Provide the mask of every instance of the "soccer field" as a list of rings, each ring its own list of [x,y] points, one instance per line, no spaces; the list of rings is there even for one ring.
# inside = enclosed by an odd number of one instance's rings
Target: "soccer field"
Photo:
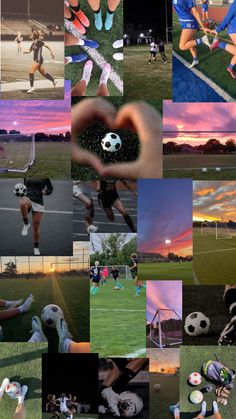
[[[216,360],[215,353],[223,363],[232,368],[235,369],[235,348],[231,347],[222,347],[212,346],[206,347],[182,346],[180,350],[180,363],[181,367],[180,372],[180,395],[181,413],[183,413],[183,418],[189,419],[195,417],[201,411],[200,405],[193,405],[188,399],[189,395],[194,389],[187,382],[187,378],[192,371],[200,372],[201,366],[206,362],[210,360]],[[224,408],[219,402],[218,407],[223,419],[230,419],[235,417],[236,407],[236,393],[233,388],[230,394],[228,405]],[[216,398],[215,391],[204,393],[204,399],[207,403],[207,412],[206,417],[212,417],[211,412],[213,400]],[[210,383],[204,379],[199,389]]]
[[[171,263],[140,263],[138,266],[138,276],[140,280],[183,280],[186,284],[193,283],[192,262],[186,262],[181,264],[177,262]]]
[[[157,60],[149,64],[148,60],[149,56],[149,46],[129,46],[124,48],[124,73],[125,95],[126,99],[131,100],[144,99],[153,99],[160,100],[171,99],[172,95],[172,44],[167,44],[166,47],[167,64],[164,63],[158,52],[157,55]]]
[[[150,389],[150,418],[156,417],[156,413],[158,410],[158,417],[162,418],[169,419],[173,418],[173,414],[171,414],[169,410],[169,406],[177,403],[179,399],[179,376],[171,376],[154,373],[150,373],[149,377]],[[161,386],[160,391],[157,391],[153,388],[154,384],[160,384]]]
[[[101,286],[97,294],[90,297],[90,330],[91,352],[98,352],[100,357],[113,356],[138,357],[144,357],[146,353],[146,297],[146,293],[143,289],[139,297],[135,297],[135,288],[133,280],[121,281],[125,290],[114,290],[114,281],[110,279],[108,284]]]
[[[73,419],[97,419],[98,417],[98,415],[88,414],[84,414],[85,413],[81,414],[74,414]],[[52,416],[52,414],[50,413],[42,413],[42,418],[45,419],[50,419]],[[62,415],[58,416],[58,419],[65,419],[65,418],[64,414],[60,414]],[[40,417],[41,419],[41,416]]]
[[[5,321],[2,323],[3,333],[3,341],[16,341],[23,342],[28,341],[31,336],[30,332],[31,328],[31,320],[34,315],[40,316],[43,307],[52,303],[59,305],[62,309],[70,330],[75,341],[89,341],[89,303],[88,298],[89,284],[87,278],[79,277],[57,277],[53,274],[46,278],[30,279],[0,279],[1,299],[14,300],[21,298],[26,299],[31,292],[33,294],[35,301],[31,306],[31,310],[26,313]],[[50,329],[44,329],[45,333],[49,341],[49,351],[57,352],[58,339],[56,330]]]
[[[41,353],[47,351],[47,345],[41,343],[37,344],[19,343],[1,343],[0,362],[0,370],[1,376],[0,381],[6,377],[10,379],[10,381],[16,381],[23,385],[27,385],[28,387],[25,404],[27,418],[41,419]],[[12,418],[15,412],[15,409],[17,405],[17,401],[9,398],[7,395],[4,395],[1,401],[1,409],[0,418]]]
[[[194,268],[198,283],[203,284],[224,284],[233,283],[236,266],[236,235],[235,237],[216,240],[215,236],[209,235],[201,236],[201,232],[199,228],[194,228],[193,235],[194,261]]]

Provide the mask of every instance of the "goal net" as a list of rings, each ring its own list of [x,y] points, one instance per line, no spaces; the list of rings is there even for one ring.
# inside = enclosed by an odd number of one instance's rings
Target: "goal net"
[[[108,279],[113,279],[112,274],[111,276],[111,271],[113,267],[117,267],[115,268],[119,269],[119,277],[120,279],[124,279],[128,280],[132,279],[132,276],[129,267],[126,265],[107,265],[106,267],[108,270]],[[105,267],[100,265],[99,266],[102,270],[103,271]]]
[[[176,311],[177,310],[172,309],[158,308],[150,324],[150,326],[148,338],[153,344],[161,349],[174,346],[179,347],[182,343],[182,320]]]
[[[0,173],[13,172],[21,173],[25,173],[33,164],[35,160],[35,135],[11,134],[0,134]]]
[[[203,222],[201,225],[201,236],[211,236],[215,238],[216,239],[231,239],[232,237],[232,233],[229,227],[228,226],[227,222],[223,221],[216,221],[212,222]]]

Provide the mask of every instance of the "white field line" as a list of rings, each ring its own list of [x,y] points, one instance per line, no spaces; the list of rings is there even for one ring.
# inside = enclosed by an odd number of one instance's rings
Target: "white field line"
[[[119,355],[110,355],[113,357],[130,358],[137,358],[143,355],[146,355],[146,348],[142,348],[135,351],[136,352],[126,354],[121,356],[122,355],[117,356]]]
[[[102,54],[101,54],[95,49],[85,47],[81,46],[102,70],[103,67],[107,62],[103,56]],[[112,67],[112,70],[110,75],[110,79],[120,93],[123,93],[123,82],[118,74]],[[65,21],[65,28],[77,38],[86,39],[86,37],[80,34],[78,30],[74,27],[72,23],[66,20]]]
[[[19,91],[23,90],[27,91],[30,87],[29,81],[16,81],[18,82],[13,82],[3,83],[1,91],[2,93],[7,92],[14,91]],[[37,90],[38,89],[55,89],[56,92],[56,88],[53,85],[49,80],[37,80],[34,85],[35,89],[36,92]],[[57,87],[64,87],[64,79],[60,79],[56,78],[57,82],[58,82]],[[30,94],[29,97],[30,99]]]
[[[194,252],[194,256],[197,255],[205,254],[214,253],[229,251],[236,251],[236,248],[226,248],[226,249],[210,250],[211,251],[197,252],[198,253]]]
[[[189,63],[178,54],[174,51],[173,50],[173,55],[187,68],[191,71],[198,77],[202,80],[210,87],[220,96],[227,102],[235,102],[235,100],[215,83],[206,76],[202,74],[199,70],[195,68],[189,69]]]

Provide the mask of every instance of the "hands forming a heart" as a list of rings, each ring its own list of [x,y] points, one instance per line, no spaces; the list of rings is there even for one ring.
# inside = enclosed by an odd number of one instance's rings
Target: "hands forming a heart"
[[[148,104],[143,102],[131,103],[125,105],[118,111],[112,106],[110,102],[100,98],[92,98],[83,100],[72,108],[72,160],[82,165],[88,165],[94,168],[100,176],[118,177],[127,179],[148,178],[162,178],[163,172],[162,131],[162,123],[161,118],[157,111]],[[123,128],[136,132],[139,138],[141,148],[139,158],[133,162],[104,165],[97,155],[80,147],[77,142],[80,133],[96,120],[103,123],[112,131]]]

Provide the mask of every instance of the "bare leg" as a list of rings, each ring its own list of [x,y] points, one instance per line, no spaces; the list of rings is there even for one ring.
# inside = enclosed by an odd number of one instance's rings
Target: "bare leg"
[[[108,88],[106,84],[100,84],[102,85],[98,85],[100,86],[98,87],[96,95],[99,96],[110,96]]]
[[[108,7],[111,12],[114,12],[118,6],[120,2],[120,0],[108,0],[107,3],[108,3]]]
[[[40,237],[40,224],[42,217],[43,214],[38,212],[34,212],[32,213],[33,223],[33,233],[34,241],[35,243],[39,243]]]
[[[195,39],[193,39],[195,36],[197,32],[197,30],[193,29],[183,29],[181,33],[181,35],[179,45],[180,50],[188,50],[188,48],[193,56],[191,49],[192,48],[196,47],[197,44]]]
[[[93,11],[97,11],[100,7],[100,0],[87,0],[88,3]]]
[[[85,80],[81,80],[72,88],[71,93],[72,96],[85,96],[86,90],[87,84],[86,86],[86,82]]]
[[[15,414],[12,419],[25,419],[26,417],[25,407],[23,403],[22,403],[20,404],[16,407],[16,409]]]
[[[0,312],[0,321],[8,320],[9,319],[17,316],[21,313],[20,312],[19,308],[12,308],[14,309],[5,310]]]
[[[82,342],[76,343],[78,342],[72,342],[69,348],[68,354],[69,353],[90,353],[90,343],[88,342]]]

